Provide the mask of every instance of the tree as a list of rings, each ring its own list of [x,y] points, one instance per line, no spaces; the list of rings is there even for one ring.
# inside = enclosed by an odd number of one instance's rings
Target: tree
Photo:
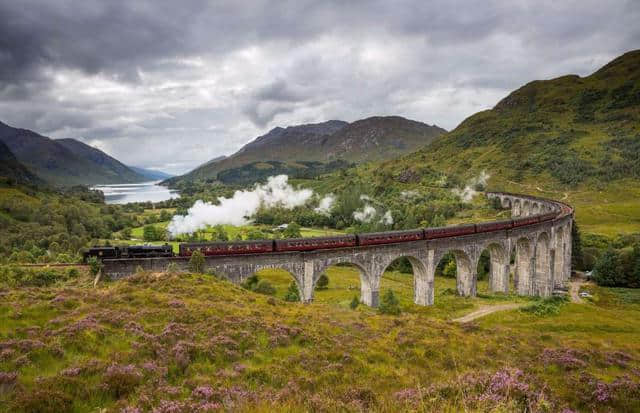
[[[143,237],[144,241],[155,241],[157,237],[156,232],[156,228],[152,225],[145,225],[143,229]]]
[[[617,251],[610,247],[596,262],[593,272],[593,277],[597,284],[604,286],[615,286],[620,285],[620,278],[624,275],[620,274],[619,261],[619,255]]]
[[[350,303],[350,308],[354,310],[358,307],[359,303],[360,303],[357,295],[354,295],[354,296],[351,302]]]
[[[125,228],[124,228],[120,231],[122,239],[130,239],[132,234],[132,232],[131,228],[127,227]]]
[[[253,291],[256,287],[259,281],[259,277],[255,274],[245,280],[241,285],[245,289]]]
[[[254,291],[260,294],[269,295],[273,295],[276,293],[276,289],[266,280],[260,280],[256,286]]]
[[[214,228],[214,232],[213,234],[216,240],[221,241],[228,241],[229,239],[228,235],[223,226],[221,225],[216,225]]]
[[[582,245],[580,231],[577,224],[575,219],[572,224],[572,267],[578,270],[584,269],[584,258],[582,249]]]
[[[95,276],[99,273],[102,268],[102,262],[100,261],[95,257],[90,257],[87,261],[90,267],[90,271],[93,276]]]
[[[204,255],[198,250],[197,250],[193,252],[189,261],[189,268],[192,272],[197,273],[203,273],[204,269],[205,261]]]
[[[324,274],[321,274],[316,283],[316,289],[319,290],[324,290],[328,289],[329,279],[327,275],[323,273]]]
[[[283,232],[283,237],[286,238],[300,238],[301,236],[300,229],[300,225],[295,222],[291,222]]]
[[[455,278],[457,273],[457,267],[455,259],[451,259],[453,260],[448,261],[444,268],[442,272],[443,276],[450,278]]]
[[[400,309],[399,302],[392,290],[387,290],[383,296],[381,300],[379,308],[379,312],[383,314],[395,315],[399,315],[401,311]]]
[[[284,300],[290,302],[299,302],[300,298],[298,289],[297,284],[293,281],[292,281],[289,286],[285,295]]]

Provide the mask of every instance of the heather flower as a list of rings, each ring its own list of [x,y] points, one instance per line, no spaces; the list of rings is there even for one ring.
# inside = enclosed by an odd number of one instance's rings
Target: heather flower
[[[153,408],[152,413],[182,413],[188,411],[187,407],[184,403],[180,401],[168,400],[162,400],[157,407]]]
[[[108,367],[104,375],[104,385],[108,391],[114,394],[114,396],[118,398],[131,392],[142,380],[142,374],[134,365],[119,365],[115,364]]]
[[[587,356],[582,352],[572,349],[545,349],[542,354],[542,361],[546,364],[556,364],[568,370],[577,369],[585,367],[587,363],[581,359]]]
[[[199,399],[208,400],[212,397],[214,393],[213,389],[209,386],[197,386],[192,392],[192,397]]]
[[[79,367],[71,367],[73,368],[68,368],[60,372],[61,375],[67,377],[75,377],[79,375],[82,371],[83,370]]]

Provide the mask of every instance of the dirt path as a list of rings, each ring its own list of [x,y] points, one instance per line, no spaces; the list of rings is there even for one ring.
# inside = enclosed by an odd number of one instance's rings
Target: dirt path
[[[524,305],[524,303],[511,303],[507,304],[483,307],[477,310],[462,317],[453,320],[454,322],[465,323],[469,322],[492,313],[500,311],[512,310],[520,307]]]
[[[584,301],[579,295],[580,287],[584,285],[588,285],[590,283],[589,282],[579,279],[578,280],[574,280],[570,281],[570,286],[569,290],[572,303],[583,303]]]

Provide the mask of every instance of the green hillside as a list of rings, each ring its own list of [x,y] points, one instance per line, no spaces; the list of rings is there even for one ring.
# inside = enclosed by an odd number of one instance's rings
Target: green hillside
[[[0,141],[4,143],[21,163],[45,181],[56,186],[63,186],[124,183],[143,181],[147,179],[133,171],[115,159],[97,149],[72,139],[54,140],[27,129],[14,128],[0,122]]]
[[[4,143],[0,141],[0,182],[15,185],[42,185],[44,182],[18,161],[14,155]]]
[[[487,412],[638,411],[638,371],[640,367],[640,297],[637,290],[588,287],[594,295],[594,303],[553,305],[531,298],[486,294],[487,282],[479,282],[479,298],[456,297],[454,278],[435,277],[436,305],[423,308],[412,304],[413,277],[387,271],[381,282],[382,291],[395,290],[403,314],[389,317],[363,305],[354,310],[348,304],[359,291],[359,273],[350,267],[328,268],[329,289],[316,292],[314,303],[306,305],[282,300],[293,277],[280,270],[262,270],[258,276],[276,286],[275,298],[256,294],[209,275],[139,273],[129,279],[93,285],[93,277],[76,271],[45,269],[38,271],[0,267],[0,287],[3,294],[0,310],[1,375],[0,412],[124,411],[191,412],[198,411],[283,412],[447,412],[470,411]],[[461,325],[450,320],[497,302],[529,305],[528,311],[504,311]]]
[[[420,174],[419,169],[428,166],[445,173],[470,178],[484,171],[490,175],[489,188],[536,194],[565,200],[577,206],[577,218],[586,230],[610,235],[620,232],[640,232],[640,51],[632,51],[614,60],[593,74],[584,78],[572,75],[549,80],[531,82],[510,94],[490,110],[480,112],[468,118],[456,128],[416,153],[383,164],[379,168],[391,176]]]
[[[337,161],[356,162],[376,161],[392,158],[415,150],[427,144],[446,131],[438,127],[396,116],[373,117],[349,123],[337,120],[333,120],[316,124],[299,125],[282,128],[278,127],[250,142],[233,155],[216,161],[207,162],[185,175],[167,180],[170,185],[182,181],[215,179],[220,172],[231,169],[236,169],[255,162],[276,161],[292,163],[299,162],[316,162],[329,163]]]

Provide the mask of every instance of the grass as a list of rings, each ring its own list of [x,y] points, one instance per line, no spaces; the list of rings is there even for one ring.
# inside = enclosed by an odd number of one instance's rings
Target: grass
[[[590,287],[599,299],[590,305],[564,304],[557,314],[540,316],[515,310],[491,314],[468,325],[459,325],[448,320],[484,305],[523,298],[487,294],[484,281],[478,298],[460,298],[448,292],[456,286],[453,279],[436,279],[436,305],[427,308],[411,305],[412,276],[398,273],[385,273],[380,292],[393,287],[404,311],[400,316],[384,316],[363,305],[352,311],[347,305],[360,286],[356,270],[344,267],[330,267],[328,290],[316,292],[313,304],[286,303],[280,299],[292,278],[287,272],[267,270],[258,273],[277,287],[276,299],[256,294],[210,276],[186,274],[140,274],[126,280],[102,283],[92,289],[89,275],[42,288],[1,288],[0,317],[0,411],[66,411],[119,411],[126,407],[163,411],[191,411],[206,407],[216,411],[364,411],[560,411],[566,408],[582,411],[634,411],[640,408],[637,396],[638,370],[640,366],[640,291]],[[608,391],[604,400],[595,399],[595,391]],[[628,375],[630,382],[619,381]]]

